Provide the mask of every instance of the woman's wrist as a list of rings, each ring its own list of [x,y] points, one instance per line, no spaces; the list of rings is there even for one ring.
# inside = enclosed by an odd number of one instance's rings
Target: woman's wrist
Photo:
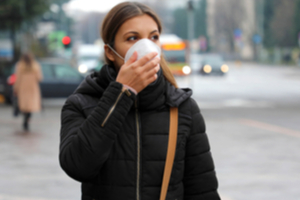
[[[136,95],[137,95],[137,91],[131,87],[127,85],[123,84],[122,85],[124,86],[122,87],[131,91]]]

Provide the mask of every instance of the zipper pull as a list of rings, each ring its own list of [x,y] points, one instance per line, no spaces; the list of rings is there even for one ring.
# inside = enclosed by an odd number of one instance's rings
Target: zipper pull
[[[129,92],[127,88],[125,91],[125,92],[127,96],[131,96],[130,90]]]
[[[131,94],[129,90],[123,86],[122,91],[123,92],[128,96],[131,96]]]

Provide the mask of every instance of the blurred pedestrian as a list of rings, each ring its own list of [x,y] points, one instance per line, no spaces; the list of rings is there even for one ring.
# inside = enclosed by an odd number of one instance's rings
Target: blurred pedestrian
[[[105,43],[105,55],[107,64],[103,66],[100,72],[95,72],[88,76],[71,96],[67,100],[62,109],[61,119],[60,160],[61,166],[69,176],[82,183],[82,200],[89,200],[131,200],[136,199],[159,200],[160,195],[168,146],[170,107],[177,107],[179,112],[176,151],[171,178],[169,184],[166,199],[175,200],[191,199],[220,200],[217,190],[218,185],[203,118],[195,101],[191,97],[192,93],[191,89],[178,89],[176,81],[161,54],[159,37],[162,30],[159,18],[149,7],[137,2],[124,2],[111,9],[104,19],[101,30],[102,39]]]
[[[30,53],[24,53],[16,65],[15,73],[16,75],[16,81],[13,88],[14,94],[17,96],[19,109],[24,115],[23,128],[25,131],[29,130],[29,123],[31,116],[31,112],[37,112],[41,110],[41,95],[40,90],[39,83],[42,79],[42,75],[41,70],[39,63],[35,60],[33,55]]]

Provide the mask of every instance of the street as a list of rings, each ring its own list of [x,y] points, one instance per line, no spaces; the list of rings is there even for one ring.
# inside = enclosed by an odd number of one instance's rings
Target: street
[[[205,120],[219,183],[219,192],[223,200],[281,200],[285,199],[292,200],[300,199],[300,150],[300,67],[259,65],[252,63],[244,63],[240,65],[229,63],[230,71],[226,76],[208,77],[195,74],[189,77],[176,78],[180,87],[192,87],[194,92],[193,96],[198,103]],[[32,120],[29,133],[22,132],[22,115],[16,118],[12,117],[12,107],[0,103],[0,200],[68,200],[81,199],[80,184],[67,176],[59,166],[58,157],[59,144],[60,112],[64,99],[57,100],[44,100],[44,110],[40,113],[34,114]]]

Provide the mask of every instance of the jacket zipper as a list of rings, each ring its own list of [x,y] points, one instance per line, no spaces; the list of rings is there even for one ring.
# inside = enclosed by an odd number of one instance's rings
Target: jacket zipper
[[[136,190],[137,200],[140,200],[140,133],[139,116],[137,102],[137,98],[135,102],[136,114],[136,119],[137,135],[137,183]]]
[[[126,89],[123,90],[122,88],[122,90],[118,96],[117,99],[113,105],[110,109],[102,124],[101,125],[103,128],[109,118],[113,112],[122,95],[124,92],[128,95],[126,96],[130,96],[131,95],[129,91]]]

